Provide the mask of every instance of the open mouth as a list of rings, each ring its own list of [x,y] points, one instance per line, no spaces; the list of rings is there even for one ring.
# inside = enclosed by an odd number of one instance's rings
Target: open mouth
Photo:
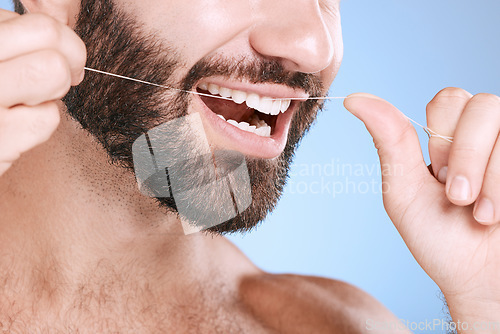
[[[279,117],[290,109],[293,104],[292,99],[274,99],[270,97],[262,96],[255,93],[249,93],[239,90],[235,90],[217,85],[213,83],[200,83],[197,87],[197,92],[216,96],[220,96],[228,99],[212,98],[208,96],[200,96],[202,100],[209,109],[221,119],[243,131],[255,134],[261,137],[271,137],[276,130]]]
[[[242,81],[236,81],[221,77],[211,77],[199,82],[196,86],[196,91],[203,94],[194,99],[199,103],[203,123],[207,138],[213,148],[237,151],[249,157],[268,159],[273,159],[279,156],[285,147],[293,117],[301,102],[308,99],[309,95],[303,90],[272,83],[262,83],[252,84]]]

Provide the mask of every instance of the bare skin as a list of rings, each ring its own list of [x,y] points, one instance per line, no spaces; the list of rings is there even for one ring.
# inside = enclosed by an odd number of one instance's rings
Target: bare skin
[[[71,30],[78,7],[77,0],[39,1],[25,0],[24,4],[31,14],[23,17],[4,11],[0,11],[0,39],[13,47],[0,49],[0,232],[1,326],[12,333],[36,332],[205,333],[358,333],[366,332],[366,319],[395,322],[395,316],[367,294],[345,283],[321,278],[266,274],[257,268],[226,239],[198,234],[185,236],[177,218],[158,209],[154,200],[145,198],[138,192],[133,175],[118,167],[110,165],[102,148],[66,114],[60,100],[71,86],[82,81],[86,47]],[[491,184],[495,184],[495,163],[472,176],[473,167],[463,163],[471,158],[462,147],[482,125],[460,122],[477,109],[490,114],[499,108],[497,97],[485,94],[474,97],[463,91],[449,89],[439,93],[427,109],[431,128],[445,135],[455,135],[459,144],[446,146],[431,140],[431,157],[438,176],[442,166],[449,166],[448,179],[459,172],[473,179],[473,192],[465,199],[456,198],[442,174],[440,182],[427,173],[418,147],[418,141],[397,110],[384,101],[371,96],[355,95],[346,100],[346,107],[366,123],[376,142],[383,162],[404,165],[408,174],[403,177],[385,176],[392,189],[385,197],[387,210],[417,260],[443,290],[455,320],[494,320],[495,307],[500,308],[500,297],[487,293],[495,288],[495,265],[481,263],[479,274],[473,277],[456,274],[460,262],[471,263],[476,249],[488,253],[499,249],[483,249],[474,243],[482,238],[499,238],[491,230],[499,219],[480,217],[466,206],[485,196],[495,201]],[[302,11],[284,2],[257,1],[250,8],[247,1],[234,1],[225,9],[233,12],[234,21],[225,22],[211,6],[194,13],[191,3],[123,2],[119,4],[147,24],[170,24],[183,15],[201,15],[189,22],[203,22],[204,15],[211,19],[202,26],[177,22],[170,34],[158,38],[174,40],[185,49],[187,67],[215,49],[221,49],[228,54],[253,50],[267,57],[279,58],[289,70],[317,74],[329,87],[343,58],[339,22],[335,15],[338,2],[298,2]],[[458,231],[465,244],[473,245],[454,258],[449,255],[452,243],[427,237],[433,247],[422,248],[422,223],[447,222],[477,225]],[[497,161],[492,140],[474,143],[480,148],[476,161]],[[451,126],[440,117],[444,104],[458,121]],[[186,36],[196,39],[200,29],[212,29],[213,39],[186,40]],[[285,7],[296,26],[275,18]],[[489,138],[496,138],[500,124],[488,128]],[[386,137],[387,127],[400,136]],[[424,226],[434,233],[440,224]],[[172,13],[170,21],[159,13]],[[227,31],[245,31],[234,36]],[[213,136],[214,145],[223,145]],[[251,21],[239,20],[236,14],[246,18]],[[449,100],[449,94],[462,97]],[[418,197],[420,188],[427,191]],[[271,25],[280,21],[284,26]]]
[[[345,283],[319,278],[267,274],[254,266],[240,251],[224,238],[198,234],[185,236],[177,218],[159,211],[154,200],[145,198],[138,192],[133,175],[123,169],[109,165],[106,154],[95,141],[65,114],[63,105],[59,100],[71,85],[77,85],[82,78],[86,48],[65,24],[71,24],[73,5],[67,2],[49,12],[57,21],[43,15],[28,15],[23,18],[8,12],[1,12],[3,22],[13,23],[35,36],[29,45],[20,45],[16,53],[4,55],[4,74],[10,69],[29,66],[25,76],[13,76],[20,94],[3,94],[2,99],[6,117],[2,123],[5,135],[0,184],[0,219],[2,248],[0,259],[2,285],[0,311],[0,326],[10,332],[69,332],[94,333],[98,332],[145,333],[171,332],[180,333],[244,333],[363,332],[366,317],[395,320],[391,313],[366,293]],[[289,66],[309,66],[312,71],[331,64],[331,50],[327,50],[327,55],[313,63]],[[25,2],[31,12],[44,11],[57,4],[48,1],[38,5]],[[20,116],[16,119],[8,119],[10,115]],[[25,54],[34,55],[26,60]]]
[[[349,284],[321,278],[268,274],[255,267],[240,251],[224,238],[197,234],[185,236],[179,222],[166,220],[164,214],[156,211],[154,201],[136,200],[140,197],[131,181],[129,186],[117,183],[120,178],[133,178],[118,167],[105,173],[91,165],[76,165],[82,156],[90,155],[101,160],[98,165],[107,163],[105,153],[96,156],[97,145],[91,137],[83,135],[72,119],[63,118],[59,127],[47,142],[24,154],[0,180],[0,189],[5,189],[0,206],[2,213],[2,262],[3,299],[2,310],[4,327],[12,321],[12,332],[47,328],[63,332],[75,327],[84,333],[113,332],[155,333],[159,331],[197,333],[204,332],[301,333],[305,331],[347,333],[362,332],[367,318],[395,320],[392,314],[370,296]],[[145,227],[141,224],[146,219],[152,225]]]

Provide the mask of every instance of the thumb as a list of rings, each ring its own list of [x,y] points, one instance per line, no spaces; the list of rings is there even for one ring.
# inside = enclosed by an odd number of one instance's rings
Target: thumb
[[[344,102],[345,108],[362,121],[373,138],[379,155],[382,172],[384,203],[390,216],[395,213],[394,209],[405,207],[414,199],[416,194],[427,182],[428,178],[432,178],[425,164],[416,131],[406,116],[390,103],[371,94],[357,93],[348,96]]]

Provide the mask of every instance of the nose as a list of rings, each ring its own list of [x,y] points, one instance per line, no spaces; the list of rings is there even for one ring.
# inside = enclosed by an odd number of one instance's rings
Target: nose
[[[253,49],[262,56],[280,60],[286,69],[306,73],[318,73],[330,65],[334,57],[334,50],[332,37],[323,17],[317,0],[262,0],[257,2],[259,7],[256,14],[255,24],[252,28],[250,35],[250,43]]]

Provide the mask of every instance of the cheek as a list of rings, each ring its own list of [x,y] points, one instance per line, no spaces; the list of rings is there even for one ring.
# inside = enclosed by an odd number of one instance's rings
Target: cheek
[[[172,46],[181,53],[187,65],[192,64],[204,57],[211,54],[243,32],[251,25],[251,17],[247,14],[252,11],[249,0],[219,0],[213,1],[197,0],[169,1],[145,0],[137,1],[121,0],[127,13],[132,15],[148,30],[154,32],[156,38]]]

